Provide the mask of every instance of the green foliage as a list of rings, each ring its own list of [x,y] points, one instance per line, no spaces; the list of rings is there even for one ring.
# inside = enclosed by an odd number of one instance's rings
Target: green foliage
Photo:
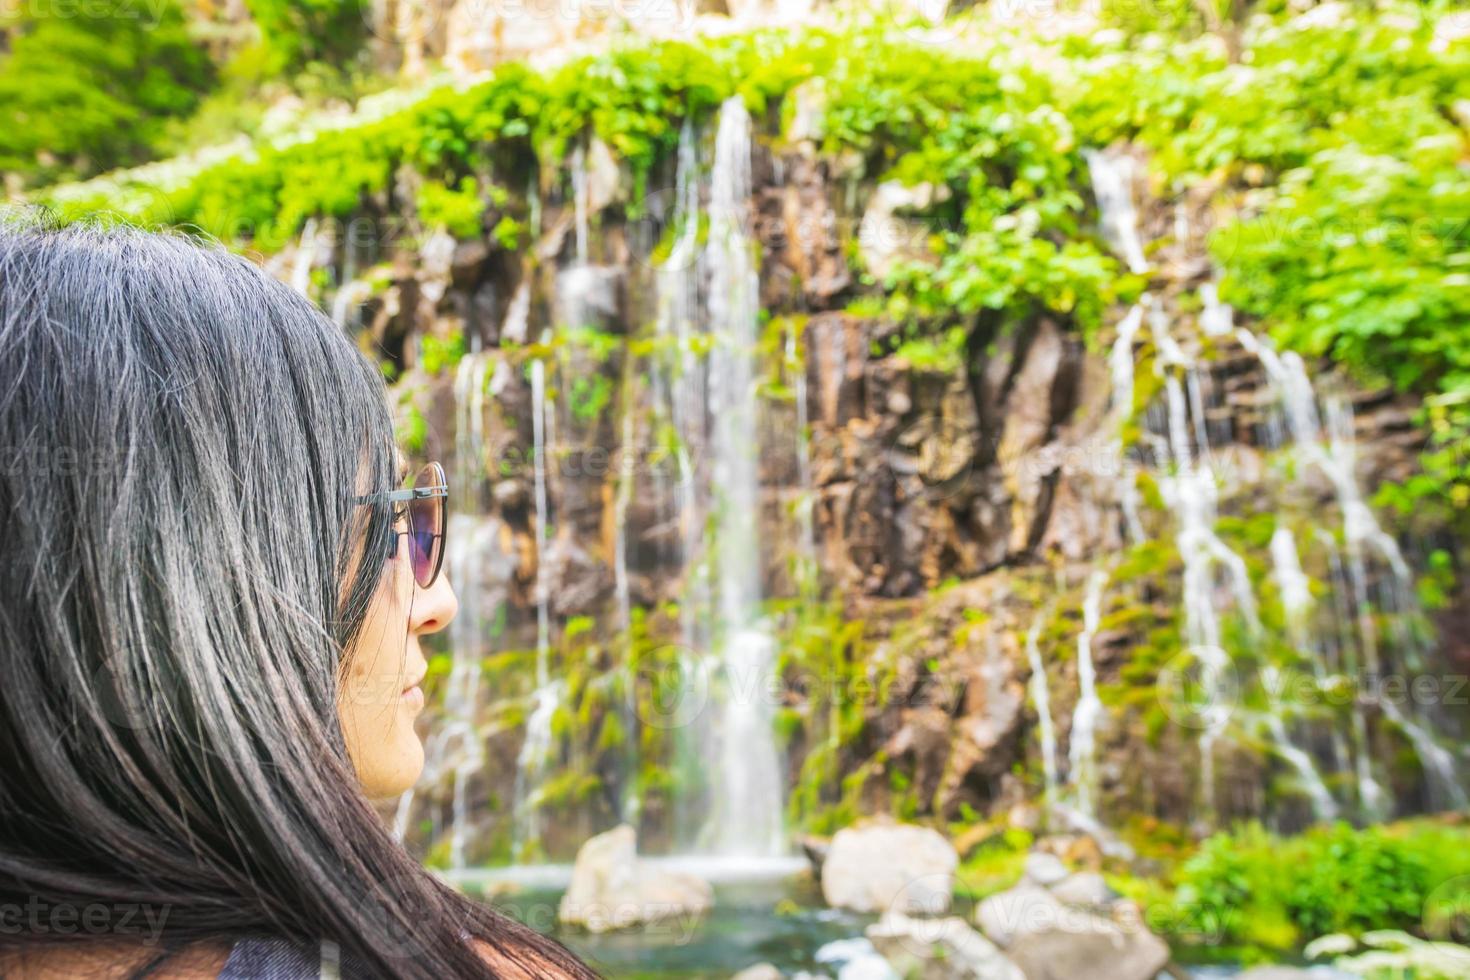
[[[1034,842],[1033,834],[1018,828],[1007,828],[989,836],[964,858],[956,877],[956,893],[962,897],[977,901],[1015,885],[1021,876],[1026,858]]]
[[[148,159],[163,139],[168,120],[189,113],[213,82],[214,71],[207,57],[189,36],[179,3],[168,0],[150,5],[17,5],[22,12],[0,26],[10,32],[9,52],[0,56],[0,170],[13,171],[34,182],[88,174]]]
[[[366,38],[371,9],[363,0],[246,0],[251,15],[262,34],[272,69],[277,72],[298,69],[312,62],[322,62],[337,66],[345,65],[358,54]]]
[[[1470,351],[1462,335],[1470,301],[1470,180],[1463,167],[1465,132],[1452,107],[1470,94],[1470,46],[1444,43],[1435,27],[1450,5],[1436,4],[1389,4],[1383,12],[1338,4],[1327,17],[1254,21],[1243,64],[1228,64],[1223,46],[1208,38],[1186,43],[1162,34],[1125,46],[1102,38],[1073,42],[1074,72],[1063,77],[1067,113],[1083,140],[1099,146],[1120,138],[1136,140],[1152,150],[1152,168],[1179,191],[1207,178],[1253,189],[1248,216],[1214,230],[1210,249],[1223,271],[1222,296],[1240,309],[1260,317],[1282,345],[1345,363],[1362,378],[1425,396],[1434,437],[1421,475],[1384,493],[1384,502],[1437,519],[1463,519],[1470,501],[1470,369]]]
[[[431,375],[438,375],[454,369],[466,353],[463,331],[456,331],[445,339],[432,335],[424,335],[421,340],[421,366],[425,372]]]
[[[477,238],[481,233],[481,217],[484,210],[477,180],[470,175],[460,180],[456,187],[448,187],[442,181],[428,180],[420,187],[416,203],[419,219],[427,227],[444,229],[459,239]]]
[[[1085,204],[1075,185],[1082,163],[1071,124],[1055,104],[1056,97],[1045,75],[995,52],[981,58],[946,54],[879,36],[859,35],[846,39],[824,79],[828,105],[823,128],[828,152],[853,151],[861,154],[867,174],[908,184],[930,183],[938,188],[922,219],[934,229],[926,244],[933,258],[899,262],[884,284],[891,294],[888,311],[907,325],[935,318],[942,322],[985,310],[1023,315],[1045,309],[1090,328],[1099,324],[1107,285],[1115,276],[1115,263],[1094,243],[1078,235]]]
[[[52,189],[41,198],[65,217],[110,209],[143,226],[191,225],[224,240],[271,254],[293,240],[309,217],[348,219],[368,194],[385,188],[398,166],[406,165],[438,182],[438,189],[459,188],[454,194],[464,194],[463,179],[498,162],[508,172],[528,167],[530,126],[535,114],[536,77],[520,66],[506,66],[490,80],[466,90],[439,90],[399,110],[354,125],[325,129],[310,140],[280,144],[262,142],[246,157],[213,162],[193,171],[125,173],[87,183]]]
[[[1427,902],[1437,887],[1470,871],[1470,834],[1462,827],[1421,821],[1383,827],[1353,828],[1345,824],[1319,827],[1293,838],[1279,838],[1255,826],[1212,836],[1177,871],[1173,901],[1177,922],[1212,923],[1215,934],[1202,938],[1248,957],[1275,956],[1299,950],[1307,941],[1330,932],[1360,935],[1376,929],[1419,929]]]

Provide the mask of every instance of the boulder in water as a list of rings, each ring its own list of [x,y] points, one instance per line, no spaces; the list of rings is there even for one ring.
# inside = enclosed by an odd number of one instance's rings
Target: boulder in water
[[[1064,906],[1046,889],[1032,882],[1024,880],[1014,887],[986,898],[976,909],[976,922],[987,937],[1004,948],[1012,944],[1019,935],[1032,930],[1053,926],[1064,915]]]
[[[873,824],[843,829],[834,836],[822,866],[821,879],[823,895],[829,905],[864,912],[942,913],[949,908],[958,857],[952,845],[936,831],[918,826],[894,824]]]
[[[1027,855],[1024,864],[1024,874],[1027,879],[1040,886],[1049,887],[1059,884],[1069,876],[1069,870],[1061,860],[1054,855],[1042,852],[1034,852]]]
[[[1027,980],[1071,980],[1081,976],[1093,980],[1153,980],[1169,961],[1169,950],[1164,941],[1143,927],[1137,915],[1108,917],[1062,902],[1050,891],[1026,880],[1014,888],[986,899],[977,910],[977,921],[987,937],[996,942],[1024,973]],[[1118,901],[1113,908],[1124,911],[1132,904]]]
[[[701,915],[708,911],[714,901],[710,884],[693,875],[661,871],[638,860],[636,852],[636,834],[631,826],[622,825],[588,840],[578,851],[570,885],[560,902],[559,917],[563,923],[582,925],[594,934],[663,920]]]
[[[1077,872],[1050,887],[1053,895],[1067,905],[1097,909],[1105,909],[1113,904],[1119,897],[1107,884],[1102,875],[1096,872]]]
[[[928,980],[1027,980],[1021,970],[992,943],[957,916],[935,919],[914,918],[898,912],[890,912],[866,930],[867,937],[900,976]]]
[[[746,968],[733,975],[731,980],[784,980],[784,974],[772,964],[763,962]]]

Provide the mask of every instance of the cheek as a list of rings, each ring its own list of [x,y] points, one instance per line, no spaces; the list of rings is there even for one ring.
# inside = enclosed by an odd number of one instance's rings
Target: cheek
[[[415,727],[416,712],[411,704],[404,701],[399,691],[391,685],[378,684],[360,688],[363,696],[352,701],[344,700],[338,707],[348,754],[364,790],[370,797],[383,798],[396,795],[412,787],[422,769],[424,761],[423,747]]]
[[[372,797],[394,796],[411,787],[423,765],[423,748],[414,727],[416,711],[401,698],[408,635],[406,606],[399,595],[401,584],[390,569],[349,654],[339,693],[338,711],[347,751],[365,791]]]

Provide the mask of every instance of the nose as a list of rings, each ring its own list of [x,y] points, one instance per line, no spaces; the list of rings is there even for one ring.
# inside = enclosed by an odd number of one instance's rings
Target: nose
[[[458,610],[458,600],[446,574],[441,572],[430,587],[426,589],[417,586],[410,617],[409,630],[413,635],[428,635],[442,630],[453,620]]]

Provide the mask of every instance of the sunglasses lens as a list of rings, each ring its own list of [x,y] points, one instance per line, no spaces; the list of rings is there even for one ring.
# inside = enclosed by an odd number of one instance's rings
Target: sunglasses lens
[[[443,557],[446,516],[446,499],[443,495],[413,499],[409,504],[411,555],[415,580],[422,587],[428,588],[437,577]],[[413,484],[415,488],[445,486],[444,470],[436,463],[431,463],[420,471]]]

